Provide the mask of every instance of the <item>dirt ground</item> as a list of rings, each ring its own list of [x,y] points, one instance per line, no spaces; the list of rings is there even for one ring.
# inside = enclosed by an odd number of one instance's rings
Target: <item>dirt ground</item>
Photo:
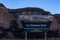
[[[25,39],[15,38],[17,39],[13,38],[0,38],[0,40],[25,40]],[[48,40],[60,40],[60,38],[48,38]],[[28,40],[45,40],[43,39],[26,39]]]

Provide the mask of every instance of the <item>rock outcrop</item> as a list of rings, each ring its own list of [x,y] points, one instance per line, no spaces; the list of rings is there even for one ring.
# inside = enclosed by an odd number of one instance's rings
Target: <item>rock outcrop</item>
[[[6,27],[5,28],[9,28],[10,25],[12,25],[10,24],[12,20],[15,20],[19,26],[19,27],[21,27],[21,22],[20,22],[20,19],[18,18],[18,15],[51,15],[52,16],[52,14],[49,12],[42,9],[41,8],[36,8],[36,7],[26,7],[26,8],[19,8],[19,9],[9,9],[4,6],[3,4],[0,4],[0,26]],[[56,24],[56,19],[53,17],[52,21],[53,22],[51,26],[51,28],[52,30],[55,30],[56,27],[55,27],[56,25],[55,24]],[[55,26],[54,25],[55,25]]]

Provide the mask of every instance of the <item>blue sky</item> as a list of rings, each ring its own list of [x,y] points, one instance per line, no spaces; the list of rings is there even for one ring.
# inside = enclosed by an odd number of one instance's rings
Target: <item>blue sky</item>
[[[7,8],[14,9],[27,7],[36,7],[41,8],[47,11],[49,11],[53,14],[59,13],[60,15],[60,0],[0,0],[0,3],[3,3]]]

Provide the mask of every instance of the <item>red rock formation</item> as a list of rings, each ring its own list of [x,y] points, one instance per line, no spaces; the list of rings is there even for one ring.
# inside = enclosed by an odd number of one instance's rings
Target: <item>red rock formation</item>
[[[9,12],[1,3],[0,6],[0,26],[4,27],[5,28],[9,28],[11,20],[14,20],[14,16],[11,14]]]
[[[5,28],[9,28],[10,24],[11,26],[11,21],[14,20],[17,22],[20,28],[22,27],[20,20],[21,19],[17,16],[22,15],[51,15],[51,16],[53,15],[49,12],[45,11],[42,9],[38,8],[34,8],[30,7],[18,9],[7,9],[6,6],[5,8],[3,4],[0,4],[0,26],[4,27]],[[53,17],[48,19],[51,21],[52,21],[52,25],[51,25],[50,29],[54,31],[55,29],[56,31],[57,26],[56,19]],[[47,18],[46,20],[48,20]],[[45,20],[45,19],[44,18],[44,20]]]

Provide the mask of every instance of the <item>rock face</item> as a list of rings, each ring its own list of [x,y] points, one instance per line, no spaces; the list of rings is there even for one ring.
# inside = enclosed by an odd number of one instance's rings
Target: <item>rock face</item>
[[[0,4],[0,8],[6,8],[1,2]]]
[[[43,10],[43,9],[32,7],[25,7],[27,8],[15,9],[10,9],[8,10],[12,13],[23,15],[52,15],[50,12],[46,11]]]
[[[0,4],[0,27],[8,28],[10,24],[10,21],[13,20],[14,20],[14,16],[11,14],[10,13],[4,6],[3,4]]]
[[[16,21],[20,28],[22,26],[20,20],[20,18],[18,18],[18,15],[48,15],[52,16],[52,14],[50,12],[46,11],[45,11],[42,9],[34,7],[30,7],[17,9],[10,9],[6,8],[3,4],[0,4],[0,26],[3,26],[5,28],[9,28],[10,24],[11,26],[11,21],[14,20]],[[52,21],[52,24],[50,28],[51,30],[55,30],[57,28],[56,19],[53,17],[51,21]],[[49,20],[50,20],[50,19],[49,18]],[[54,27],[54,25],[55,25],[55,26]]]
[[[60,30],[60,14],[56,14],[52,15],[57,19],[58,26],[58,30]]]
[[[60,14],[54,14],[53,16],[57,19],[57,23],[60,24]]]

